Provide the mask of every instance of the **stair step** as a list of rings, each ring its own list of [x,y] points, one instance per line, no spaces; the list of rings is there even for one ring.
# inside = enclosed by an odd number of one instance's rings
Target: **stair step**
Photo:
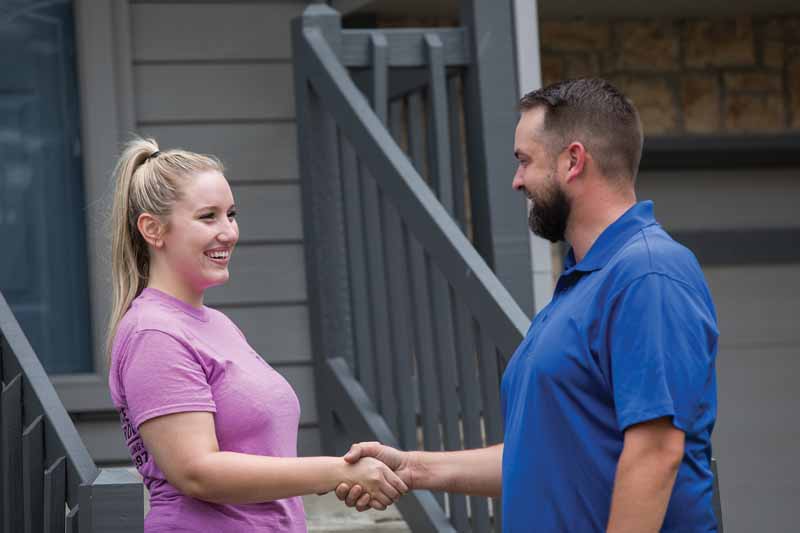
[[[347,507],[335,497],[333,492],[321,496],[313,495],[303,497],[308,523],[308,533],[412,533],[395,506],[383,511],[368,511],[361,513]],[[149,510],[149,500],[146,488],[144,505],[146,514]],[[128,471],[138,476],[138,471],[131,467],[117,467]]]

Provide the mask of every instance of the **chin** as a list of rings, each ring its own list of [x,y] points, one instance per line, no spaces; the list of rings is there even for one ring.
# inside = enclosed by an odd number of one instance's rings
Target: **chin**
[[[225,284],[229,280],[230,276],[227,270],[223,273],[218,273],[212,276],[207,277],[204,284],[206,289]]]

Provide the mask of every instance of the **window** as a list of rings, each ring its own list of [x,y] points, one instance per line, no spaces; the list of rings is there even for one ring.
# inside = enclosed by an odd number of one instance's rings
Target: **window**
[[[5,0],[0,10],[0,176],[0,288],[47,371],[52,374],[92,372],[85,233],[85,205],[82,174],[73,12],[72,2],[68,0],[29,1]]]

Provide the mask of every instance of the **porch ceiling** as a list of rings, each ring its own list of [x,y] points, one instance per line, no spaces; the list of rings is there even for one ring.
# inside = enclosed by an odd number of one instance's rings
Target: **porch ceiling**
[[[800,4],[795,0],[706,0],[702,3],[695,0],[670,0],[666,2],[643,2],[639,0],[539,0],[538,5],[541,18],[564,18],[580,16],[593,18],[604,17],[687,17],[719,16],[773,14],[800,13]],[[375,13],[389,17],[456,17],[459,0],[333,0],[332,6],[343,13]]]

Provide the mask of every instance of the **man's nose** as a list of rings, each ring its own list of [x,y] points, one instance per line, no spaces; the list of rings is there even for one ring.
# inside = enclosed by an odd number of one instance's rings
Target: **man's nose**
[[[512,188],[515,190],[519,190],[523,188],[524,184],[519,172],[519,171],[516,172],[512,180]]]

